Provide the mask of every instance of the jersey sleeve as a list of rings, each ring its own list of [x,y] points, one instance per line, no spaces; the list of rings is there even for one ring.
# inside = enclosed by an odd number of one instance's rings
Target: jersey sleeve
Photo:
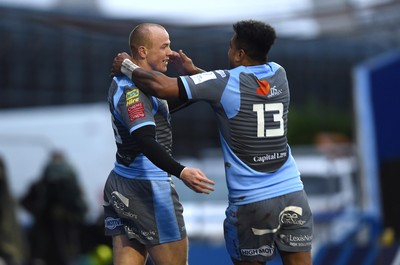
[[[140,90],[132,84],[131,85],[125,84],[120,84],[121,87],[119,88],[122,94],[118,103],[116,107],[116,110],[120,115],[121,120],[129,131],[130,134],[135,130],[143,126],[150,125],[154,125],[155,127],[155,122],[153,112],[154,105],[153,102],[153,98]]]
[[[141,150],[149,160],[161,169],[179,178],[184,166],[175,160],[173,158],[165,149],[165,148],[158,143],[155,139],[155,128],[152,126],[144,126],[132,132],[132,136],[138,144]]]
[[[195,101],[203,100],[208,101],[211,103],[218,103],[225,88],[229,80],[229,72],[225,70],[216,70],[197,74],[189,76],[181,76],[181,82],[186,93],[188,100]]]

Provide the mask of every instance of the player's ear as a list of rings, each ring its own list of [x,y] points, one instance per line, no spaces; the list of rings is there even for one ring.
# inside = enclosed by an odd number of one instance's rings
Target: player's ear
[[[146,58],[147,56],[148,51],[146,47],[144,46],[139,46],[138,49],[138,53],[141,58]]]
[[[235,56],[237,61],[241,62],[245,59],[246,55],[246,53],[243,49],[239,49],[238,51],[237,49],[237,52]]]

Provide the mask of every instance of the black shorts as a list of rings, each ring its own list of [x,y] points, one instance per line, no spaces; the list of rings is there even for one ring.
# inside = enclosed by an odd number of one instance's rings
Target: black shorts
[[[313,234],[313,222],[312,215],[305,192],[301,191],[245,205],[230,205],[226,211],[226,218],[224,222],[224,232],[227,250],[232,258],[243,261],[253,261],[264,262],[273,259],[277,248],[282,251],[291,252],[302,252],[311,250]]]
[[[187,237],[183,214],[183,208],[179,201],[179,198],[171,180],[159,181],[141,180],[126,178],[118,175],[112,170],[106,182],[104,192],[104,203],[105,235],[116,235],[125,234],[131,239],[135,239],[145,245],[153,245],[180,240]]]

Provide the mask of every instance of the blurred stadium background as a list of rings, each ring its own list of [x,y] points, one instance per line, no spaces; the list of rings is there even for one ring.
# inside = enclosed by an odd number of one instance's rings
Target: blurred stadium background
[[[399,265],[400,212],[397,207],[400,165],[400,121],[395,108],[400,101],[400,2],[393,0],[335,0],[267,1],[263,4],[258,1],[228,2],[205,2],[190,8],[184,1],[155,2],[144,7],[135,1],[92,0],[88,1],[58,0],[25,1],[21,0],[0,0],[0,154],[6,162],[12,195],[18,200],[33,180],[37,178],[50,152],[54,149],[62,149],[76,167],[91,206],[87,225],[94,223],[101,211],[101,198],[102,186],[113,163],[114,153],[113,138],[105,102],[110,81],[109,72],[112,60],[117,52],[128,51],[127,38],[132,28],[140,22],[155,22],[163,24],[169,31],[173,49],[182,49],[203,69],[226,68],[228,46],[232,31],[232,23],[240,19],[254,18],[266,21],[276,28],[279,37],[268,58],[283,65],[287,71],[291,92],[291,110],[289,116],[289,141],[292,146],[319,146],[324,143],[323,136],[329,135],[334,144],[349,144],[357,161],[357,172],[354,178],[358,206],[349,213],[342,213],[319,219],[319,224],[346,232],[340,239],[321,245],[314,254],[315,264],[377,264]],[[207,151],[220,147],[211,109],[200,103],[173,114],[174,142],[174,155],[181,158],[191,157],[201,161],[208,156]],[[200,264],[205,251],[214,258],[215,264],[228,264],[225,250],[219,240],[211,242],[193,238],[189,264]],[[18,217],[24,227],[29,227],[29,216],[18,211]],[[178,74],[170,68],[169,75]]]

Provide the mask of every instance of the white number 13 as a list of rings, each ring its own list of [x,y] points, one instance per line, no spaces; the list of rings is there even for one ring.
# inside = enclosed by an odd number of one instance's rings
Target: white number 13
[[[257,113],[257,137],[275,137],[284,135],[284,131],[283,110],[283,104],[281,103],[270,103],[266,104],[254,104],[253,107],[253,111]],[[279,122],[279,128],[271,129],[267,129],[265,126],[265,122],[264,113],[267,112],[273,112],[278,112],[273,114],[273,121],[275,122]]]

